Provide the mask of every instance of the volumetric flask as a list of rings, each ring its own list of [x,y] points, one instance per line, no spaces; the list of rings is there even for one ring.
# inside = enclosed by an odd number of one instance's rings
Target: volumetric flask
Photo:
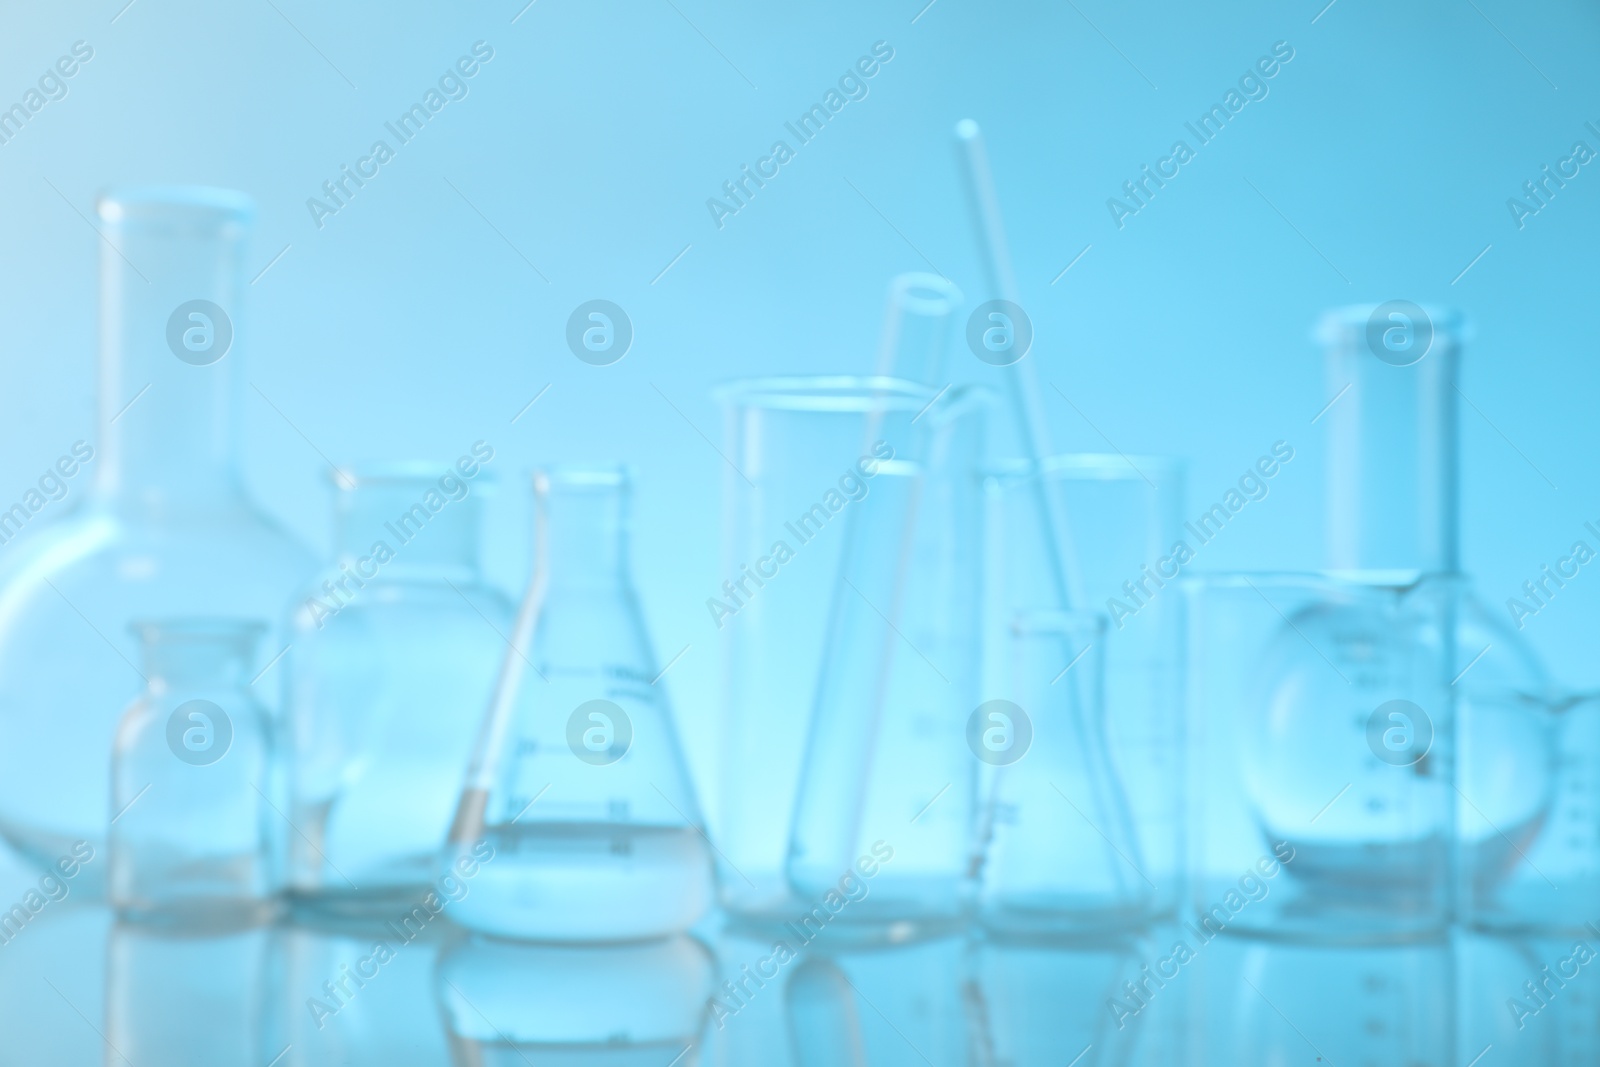
[[[1452,632],[1461,583],[1448,579],[1262,574],[1195,579],[1187,583],[1194,821],[1197,851],[1196,909],[1222,927],[1320,939],[1377,941],[1420,936],[1441,930],[1452,915],[1452,875],[1457,805],[1457,718],[1450,657],[1441,649],[1440,634]],[[1242,874],[1280,862],[1287,875],[1276,879],[1266,900],[1249,903],[1232,890]]]
[[[171,923],[246,923],[271,916],[282,881],[282,824],[277,751],[271,722],[249,685],[263,624],[221,618],[139,623],[135,628],[142,641],[147,691],[130,705],[117,732],[113,754],[109,849],[109,894],[112,905],[125,917]]]
[[[1018,460],[993,466],[986,481],[987,543],[985,677],[987,690],[998,693],[1011,683],[1013,640],[1009,632],[1017,614],[1058,608],[1048,576],[1052,566],[1037,508],[1038,481],[1048,482],[1065,515],[1064,543],[1053,550],[1064,562],[1075,606],[1106,616],[1106,637],[1095,653],[1103,664],[1106,747],[1127,802],[1142,869],[1154,887],[1149,903],[1154,915],[1176,915],[1183,885],[1185,743],[1181,673],[1182,596],[1176,585],[1199,547],[1181,520],[1184,468],[1172,458],[1085,453],[1048,456],[1040,466]]]
[[[813,705],[795,806],[786,869],[791,890],[805,902],[823,899],[874,847],[892,848],[894,856],[875,880],[870,898],[849,907],[852,924],[918,922],[935,927],[961,918],[971,898],[970,848],[978,766],[965,742],[966,720],[977,699],[980,658],[981,464],[988,393],[954,386],[929,404],[916,423],[897,432],[887,417],[880,425],[893,444],[893,458],[863,465],[862,490],[843,517],[845,543],[833,582],[827,635],[813,690]]]
[[[494,858],[483,863],[470,895],[455,906],[451,917],[461,925],[498,936],[555,941],[621,941],[666,935],[690,928],[714,901],[711,853],[628,568],[629,478],[622,467],[557,467],[535,473],[536,553],[531,586],[521,606],[460,799],[445,852],[446,866],[486,845]]]
[[[139,649],[128,628],[134,620],[206,615],[274,619],[315,561],[255,505],[246,491],[238,462],[245,243],[254,208],[244,195],[224,190],[166,188],[113,192],[97,204],[101,226],[98,421],[95,443],[61,441],[59,458],[20,505],[0,516],[0,684],[0,834],[37,862],[49,865],[80,839],[102,848],[109,804],[106,769],[120,712],[140,690]]]
[[[986,700],[973,711],[967,729],[968,743],[978,760],[997,769],[980,821],[977,846],[982,856],[981,922],[990,930],[1021,934],[1083,934],[1138,927],[1150,919],[1156,887],[1145,872],[1126,796],[1106,743],[1103,674],[1106,619],[1095,613],[1035,612],[1017,616],[1010,630],[1012,683],[1007,690],[1011,698]]]
[[[837,581],[845,529],[845,514],[886,483],[862,476],[864,468],[878,469],[883,460],[871,452],[870,429],[884,420],[907,424],[935,397],[932,389],[884,378],[830,376],[756,379],[732,383],[715,394],[724,409],[726,451],[732,464],[724,479],[723,568],[728,580],[707,605],[723,646],[725,668],[718,843],[731,868],[721,880],[725,905],[743,914],[788,915],[784,863],[816,681],[831,608],[826,591]]]
[[[514,610],[499,593],[483,584],[477,563],[483,466],[494,450],[482,442],[453,464],[408,463],[361,468],[337,473],[337,559],[307,587],[293,615],[294,640],[285,659],[287,717],[291,741],[291,818],[298,832],[289,837],[290,891],[321,906],[392,914],[399,902],[420,896],[429,882],[460,793],[461,781],[504,648]]]

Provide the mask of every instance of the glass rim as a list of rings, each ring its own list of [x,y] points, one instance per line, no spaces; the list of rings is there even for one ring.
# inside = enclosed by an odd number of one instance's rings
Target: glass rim
[[[345,465],[329,470],[326,475],[336,488],[347,492],[374,485],[395,485],[435,483],[445,474],[452,474],[464,478],[453,463],[436,463],[420,460],[397,460]],[[479,472],[471,477],[476,482],[481,478],[493,476],[480,466]]]
[[[196,615],[134,620],[129,625],[129,632],[146,643],[157,639],[177,640],[198,643],[254,643],[271,628],[265,620],[234,617]]]
[[[1155,473],[1162,483],[1181,482],[1186,470],[1185,462],[1178,457],[1156,454],[1134,454],[1090,452],[1056,453],[1044,458],[1042,464],[1044,476],[1051,480],[1100,481],[1144,481]],[[983,470],[984,476],[1009,484],[1032,481],[1040,467],[1033,460],[1022,458],[1009,458],[991,462]]]
[[[1382,304],[1377,302],[1345,305],[1330,309],[1318,318],[1311,331],[1311,340],[1324,345],[1354,344],[1365,348],[1365,332],[1372,316]],[[1448,337],[1457,346],[1473,338],[1472,321],[1460,310],[1446,306],[1418,303],[1417,307],[1426,315],[1436,335]]]
[[[535,492],[543,492],[555,487],[587,489],[624,489],[630,487],[632,480],[631,467],[625,463],[592,462],[588,463],[566,463],[542,465],[531,472]]]
[[[230,222],[245,224],[252,222],[257,214],[254,199],[241,191],[211,186],[150,185],[112,187],[101,192],[96,199],[96,214],[106,223],[116,225],[143,223],[210,223],[220,226]]]
[[[1404,594],[1430,587],[1468,587],[1468,575],[1457,572],[1429,572],[1418,569],[1362,570],[1325,569],[1298,571],[1219,571],[1180,576],[1177,580],[1182,588],[1196,592],[1257,588],[1315,587],[1327,590],[1374,591]]]
[[[920,410],[932,402],[941,390],[904,379],[874,375],[830,375],[800,376],[788,375],[738,379],[716,386],[711,394],[714,401],[725,407],[851,414],[887,410]]]
[[[1088,609],[1029,608],[1013,612],[1006,629],[1012,638],[1058,633],[1081,634],[1087,632],[1097,638],[1105,632],[1109,625],[1109,618],[1104,612]]]

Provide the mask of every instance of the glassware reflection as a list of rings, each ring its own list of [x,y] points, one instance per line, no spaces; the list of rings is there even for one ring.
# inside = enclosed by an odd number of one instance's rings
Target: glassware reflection
[[[519,943],[473,934],[459,939],[441,953],[434,973],[434,991],[448,1031],[451,1062],[459,1067],[644,1067],[690,1067],[699,1062],[715,963],[704,944],[684,936],[645,942],[597,945]]]

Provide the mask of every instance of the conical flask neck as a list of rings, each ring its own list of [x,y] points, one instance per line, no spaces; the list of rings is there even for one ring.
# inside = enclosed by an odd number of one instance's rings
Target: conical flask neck
[[[560,468],[540,472],[535,475],[537,564],[549,590],[623,593],[630,587],[627,567],[629,488],[627,473],[619,468]]]
[[[254,212],[246,198],[231,192],[201,189],[152,189],[109,194],[97,204],[105,239],[100,245],[99,404],[102,441],[96,475],[97,493],[126,506],[181,510],[233,504],[241,498],[236,449],[240,350],[238,331],[243,292],[243,245]]]

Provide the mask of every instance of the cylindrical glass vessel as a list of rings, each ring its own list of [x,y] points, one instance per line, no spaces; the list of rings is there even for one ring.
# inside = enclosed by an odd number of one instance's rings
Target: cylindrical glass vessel
[[[1150,880],[1147,902],[1152,917],[1176,914],[1181,898],[1185,866],[1184,786],[1186,743],[1182,693],[1181,594],[1175,585],[1195,562],[1194,539],[1182,526],[1183,467],[1165,457],[1084,453],[1047,456],[1039,473],[1025,460],[995,465],[986,480],[987,572],[985,580],[985,689],[993,694],[1005,691],[1015,680],[1013,624],[1019,614],[1053,611],[1056,591],[1043,577],[1051,567],[1037,508],[1037,481],[1048,482],[1065,518],[1065,543],[1058,547],[1074,600],[1083,611],[1101,614],[1107,622],[1093,653],[1103,667],[1105,742],[1114,776],[1126,798],[1142,874]]]
[[[272,914],[281,885],[283,828],[273,726],[249,686],[255,649],[265,625],[252,622],[197,619],[138,624],[148,690],[129,707],[118,730],[111,765],[112,794],[109,849],[109,897],[119,914],[134,919],[190,924],[198,922],[248,922]]]
[[[471,748],[511,628],[512,608],[500,594],[483,583],[478,564],[481,462],[494,452],[480,441],[475,456],[463,456],[455,466],[406,463],[343,471],[337,477],[337,560],[314,581],[293,614],[293,642],[286,657],[286,710],[291,740],[291,816],[298,831],[289,841],[289,886],[297,898],[335,909],[394,913],[395,905],[425,893],[452,816]]]
[[[833,517],[810,537],[841,533],[845,543],[829,593],[832,603],[816,680],[786,864],[789,887],[803,902],[824,899],[865,856],[892,849],[893,862],[883,864],[870,898],[853,904],[847,916],[855,926],[914,923],[933,929],[962,919],[972,897],[971,843],[978,768],[963,738],[966,722],[978,698],[981,630],[981,470],[987,393],[952,386],[904,426],[882,415],[844,496],[822,496]],[[796,552],[807,549],[796,533]]]
[[[446,866],[470,854],[483,863],[470,895],[455,905],[451,917],[459,924],[497,936],[552,941],[622,941],[663,936],[689,929],[713,903],[714,877],[707,838],[627,563],[630,481],[622,467],[551,468],[535,473],[536,551],[533,579],[516,621],[460,797],[445,854]]]
[[[26,854],[47,864],[81,839],[104,844],[108,805],[106,766],[119,712],[140,689],[137,645],[127,634],[134,619],[192,616],[279,618],[287,597],[314,565],[310,556],[249,500],[237,464],[244,242],[254,211],[241,194],[207,189],[145,189],[102,197],[99,438],[93,445],[82,442],[56,466],[67,499],[83,494],[69,516],[51,523],[45,514],[12,516],[0,526],[8,535],[27,524],[0,556],[0,726],[8,740],[0,749],[0,833]]]
[[[818,671],[829,626],[830,598],[818,593],[836,584],[844,542],[842,524],[830,519],[819,532],[815,521],[804,522],[805,543],[787,528],[808,517],[830,491],[842,498],[861,478],[858,470],[871,427],[885,419],[906,424],[934,398],[932,390],[886,378],[832,376],[753,379],[726,385],[715,394],[724,411],[724,437],[731,466],[723,481],[723,570],[730,580],[716,598],[734,611],[713,613],[723,650],[723,742],[716,837],[727,866],[720,881],[726,906],[741,914],[790,917],[784,866]],[[759,587],[745,575],[763,565],[769,571]]]

